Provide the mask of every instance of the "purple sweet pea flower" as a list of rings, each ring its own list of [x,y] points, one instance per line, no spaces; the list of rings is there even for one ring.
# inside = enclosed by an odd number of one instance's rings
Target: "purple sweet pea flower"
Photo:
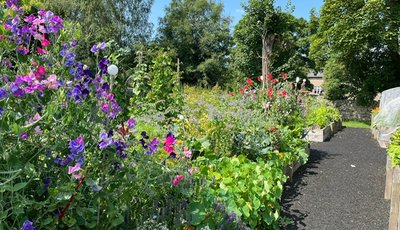
[[[36,228],[34,227],[32,222],[28,220],[25,220],[21,229],[22,230],[36,230]]]
[[[84,138],[81,136],[80,135],[77,139],[73,140],[71,140],[69,144],[69,148],[72,154],[76,154],[81,153],[83,152],[85,147]]]
[[[28,139],[29,135],[26,133],[22,133],[20,136],[20,138],[25,140]]]
[[[3,99],[8,97],[8,93],[7,93],[6,89],[5,89],[2,87],[0,87],[0,99]]]
[[[113,144],[113,139],[110,137],[108,135],[105,131],[102,131],[99,136],[101,140],[100,144],[99,142],[99,147],[100,149],[104,149]]]
[[[146,154],[151,155],[156,152],[157,152],[159,143],[159,140],[156,138],[155,138],[147,145],[148,147],[148,151],[146,151]]]
[[[129,118],[127,122],[127,125],[128,129],[133,129],[135,127],[135,123],[136,123],[135,119],[131,118]]]
[[[97,45],[93,45],[91,49],[89,50],[93,53],[97,53],[99,51],[99,47],[98,49]]]
[[[101,43],[97,45],[98,48],[102,50],[106,50],[107,46],[105,42],[101,42]]]

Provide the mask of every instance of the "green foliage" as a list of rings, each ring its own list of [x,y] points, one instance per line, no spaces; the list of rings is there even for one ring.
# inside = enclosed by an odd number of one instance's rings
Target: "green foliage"
[[[388,154],[391,158],[393,168],[394,167],[400,165],[400,129],[393,134],[390,140],[390,142],[387,149]]]
[[[337,121],[340,119],[340,114],[339,110],[331,106],[329,106],[325,104],[321,104],[311,108],[309,113],[307,116],[307,123],[310,127],[314,125],[321,127],[319,128],[323,128],[328,125],[332,122]]]
[[[150,10],[153,4],[153,0],[95,0],[91,1],[81,0],[62,0],[58,1],[48,0],[44,0],[42,4],[44,8],[48,9],[72,23],[81,30],[81,36],[78,42],[78,54],[79,59],[85,59],[87,63],[92,57],[89,51],[92,46],[100,41],[116,41],[119,47],[126,48],[128,47],[135,51],[135,44],[144,44],[148,42],[151,36],[151,32],[152,26],[149,21]]]
[[[312,58],[316,61],[317,68],[328,69],[328,88],[329,96],[334,98],[341,97],[355,97],[358,103],[364,105],[371,104],[373,98],[377,93],[400,84],[399,76],[400,72],[400,58],[398,36],[400,5],[398,1],[387,1],[383,0],[371,1],[356,0],[352,1],[329,0],[325,2],[321,10],[320,25],[318,32],[311,38],[312,42],[310,54]],[[342,88],[340,85],[347,86]]]
[[[193,217],[197,221],[193,224],[198,224],[200,227],[205,225],[212,226],[219,222],[215,213],[221,210],[234,217],[230,220],[238,225],[235,229],[237,229],[244,224],[249,225],[252,229],[257,228],[279,229],[280,213],[280,199],[283,189],[283,185],[286,181],[286,177],[280,169],[271,166],[269,162],[260,160],[256,162],[249,161],[244,155],[236,157],[224,157],[216,160],[212,160],[205,158],[198,158],[196,163],[199,167],[200,174],[206,177],[206,183],[210,186],[202,191],[205,195],[197,197],[196,204],[202,208],[202,212],[192,212]],[[215,197],[214,202],[209,202],[208,197]]]
[[[131,105],[130,109],[132,115],[142,115],[147,113],[150,111],[162,113],[165,117],[169,118],[176,117],[181,111],[183,104],[183,100],[179,78],[179,73],[174,69],[175,65],[172,63],[172,59],[169,54],[169,53],[163,50],[159,50],[156,56],[153,59],[148,71],[146,64],[138,64],[133,73],[126,82],[130,84],[129,85],[132,94],[130,99]]]
[[[214,85],[223,83],[227,81],[227,61],[228,51],[231,41],[229,29],[230,18],[222,17],[223,5],[214,1],[202,0],[173,0],[166,9],[164,18],[161,19],[160,23],[158,43],[163,47],[172,49],[176,53],[176,57],[181,61],[182,81],[191,84],[200,83],[204,85]]]
[[[275,35],[272,47],[270,61],[270,72],[277,74],[283,72],[287,73],[289,77],[294,80],[297,77],[306,78],[308,59],[308,49],[309,43],[307,39],[308,34],[307,23],[304,19],[297,19],[288,12],[284,12],[279,8],[274,8],[274,1],[251,0],[244,6],[245,14],[236,26],[234,32],[234,40],[235,46],[232,50],[232,57],[231,68],[240,78],[244,76],[260,76],[262,67],[261,56],[262,58],[262,35],[266,33]]]
[[[323,81],[324,96],[329,100],[339,100],[344,99],[345,95],[348,90],[349,86],[344,83],[346,78],[348,78],[348,74],[345,68],[345,65],[338,60],[333,58],[332,58],[327,61],[327,62],[324,69],[324,83]]]

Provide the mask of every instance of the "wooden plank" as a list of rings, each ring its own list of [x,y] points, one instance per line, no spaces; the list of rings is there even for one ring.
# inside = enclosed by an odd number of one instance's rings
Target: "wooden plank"
[[[384,199],[390,200],[391,198],[392,189],[393,175],[393,169],[391,165],[391,160],[389,156],[387,156],[386,172],[386,176],[385,189]]]
[[[398,218],[399,216],[400,194],[400,167],[395,167],[393,171],[393,180],[392,189],[391,202],[390,213],[389,226],[389,230],[398,230],[399,228]]]

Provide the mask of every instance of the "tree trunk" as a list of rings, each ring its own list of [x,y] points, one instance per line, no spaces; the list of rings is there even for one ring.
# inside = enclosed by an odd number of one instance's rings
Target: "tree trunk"
[[[266,87],[266,79],[267,75],[271,72],[269,71],[270,65],[270,58],[272,53],[272,49],[275,38],[275,34],[268,34],[266,31],[262,36],[262,79],[263,85],[262,83],[263,89]]]

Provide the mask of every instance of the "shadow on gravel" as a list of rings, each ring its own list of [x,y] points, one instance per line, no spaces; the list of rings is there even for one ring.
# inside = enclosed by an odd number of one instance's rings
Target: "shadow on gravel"
[[[303,213],[301,210],[291,209],[294,201],[295,203],[297,195],[301,195],[301,188],[307,185],[305,178],[318,174],[316,169],[319,167],[320,162],[326,159],[331,159],[335,157],[335,155],[325,152],[314,149],[311,149],[309,158],[308,163],[300,167],[296,173],[295,173],[291,182],[286,182],[282,198],[282,202],[281,215],[291,220],[292,222],[291,224],[282,227],[282,229],[289,230],[293,230],[306,227],[303,221],[306,216],[307,218],[307,213]]]

